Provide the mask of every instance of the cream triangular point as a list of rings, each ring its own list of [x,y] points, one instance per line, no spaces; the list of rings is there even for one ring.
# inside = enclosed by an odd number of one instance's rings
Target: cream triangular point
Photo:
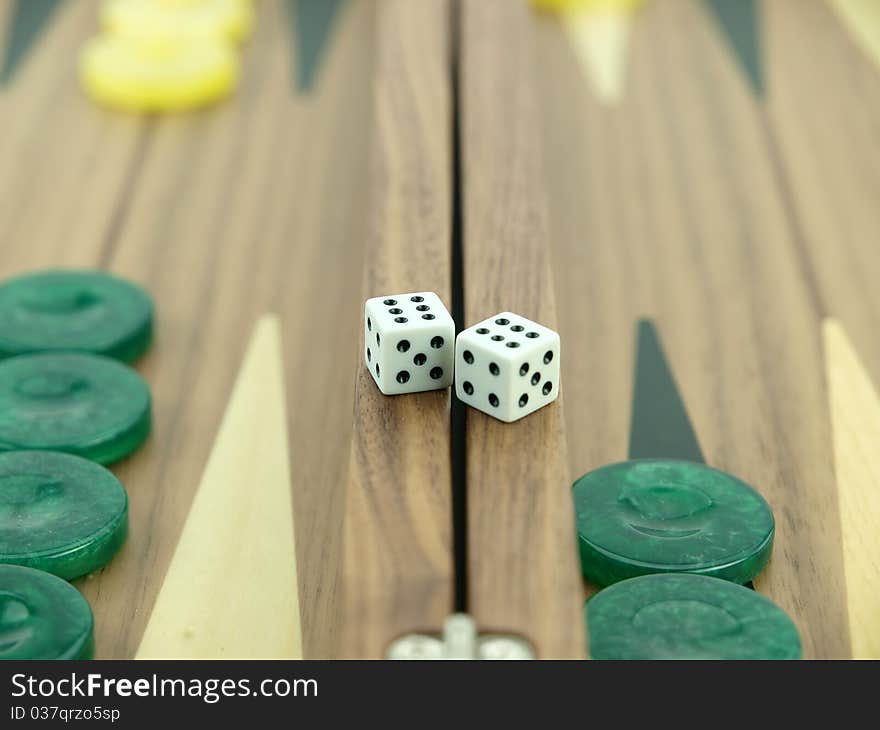
[[[867,54],[873,63],[880,68],[880,2],[876,0],[830,0],[832,6],[837,12],[844,25]]]
[[[264,316],[257,325],[200,484],[140,646],[136,658],[301,658],[301,636],[283,376],[279,321],[273,316]]]
[[[600,102],[609,105],[619,104],[624,94],[630,32],[633,19],[632,8],[601,7],[596,9],[576,9],[563,14],[563,22],[571,44],[585,75],[589,78],[595,93]]]
[[[855,658],[880,658],[880,406],[877,392],[840,323],[832,318],[823,322],[823,331],[838,494],[852,651]]]

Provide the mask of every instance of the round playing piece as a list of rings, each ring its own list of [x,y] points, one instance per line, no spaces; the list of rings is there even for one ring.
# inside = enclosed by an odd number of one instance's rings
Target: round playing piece
[[[20,356],[0,362],[0,451],[29,450],[65,451],[104,464],[112,463],[129,454],[144,442],[150,430],[150,394],[147,385],[135,371],[111,359],[92,355],[72,353],[48,353]]]
[[[128,502],[126,492],[117,478],[104,467],[82,458],[58,452],[19,451],[0,454],[0,562],[37,568],[69,580],[85,575],[105,565],[126,540],[128,522]]]
[[[129,362],[140,356],[149,346],[152,336],[153,306],[151,299],[140,287],[102,272],[92,271],[47,271],[15,278],[0,284],[0,358],[35,352],[67,350],[90,352]]]
[[[103,34],[89,41],[83,49],[80,60],[80,75],[85,90],[96,102],[121,110],[133,112],[169,112],[195,109],[215,102],[228,96],[236,86],[239,74],[239,61],[234,46],[220,39],[200,39],[189,41],[169,39],[138,39]]]
[[[531,0],[532,6],[540,10],[556,12],[601,11],[630,11],[642,4],[645,0]]]
[[[601,591],[587,602],[585,609],[589,638],[589,653],[593,659],[624,660],[680,659],[761,660],[800,659],[801,643],[797,629],[785,613],[772,602],[754,591],[727,581],[692,574],[666,574],[644,576],[623,581]]]
[[[763,569],[770,557],[774,533],[774,520],[769,505],[754,489],[732,476],[701,464],[671,460],[637,460],[610,465],[589,473],[576,482],[573,487],[582,570],[586,578],[600,585],[608,585],[627,578],[653,573],[676,572],[700,573],[740,583],[748,582]]]
[[[105,0],[101,12],[101,24],[110,32],[121,36],[144,38],[216,38],[232,41],[241,41],[250,34],[253,24],[253,9],[250,0]]]
[[[92,659],[94,646],[92,612],[85,598],[71,585],[62,579],[38,570],[12,565],[0,565],[0,660],[37,660]]]

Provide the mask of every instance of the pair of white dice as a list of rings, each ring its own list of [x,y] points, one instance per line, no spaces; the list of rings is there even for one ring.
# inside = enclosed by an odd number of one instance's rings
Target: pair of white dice
[[[456,338],[454,321],[438,296],[431,291],[370,298],[365,304],[365,363],[382,393],[392,395],[447,388],[455,381],[457,397],[468,405],[506,422],[515,421],[554,401],[558,397],[560,369],[560,339],[558,333],[514,313],[502,312],[462,331]]]

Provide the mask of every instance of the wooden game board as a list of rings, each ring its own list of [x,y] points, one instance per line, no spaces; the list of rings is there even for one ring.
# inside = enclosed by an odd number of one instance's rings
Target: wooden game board
[[[629,456],[639,321],[649,320],[703,458],[757,487],[776,512],[777,532],[772,562],[754,584],[795,619],[808,658],[880,657],[880,400],[880,249],[879,70],[858,1],[744,0],[737,15],[721,0],[647,0],[629,13],[577,26],[515,0],[258,0],[256,32],[245,48],[241,88],[227,103],[192,115],[136,118],[98,109],[80,92],[75,54],[98,27],[94,3],[40,1],[47,14],[38,27],[15,22],[17,3],[1,0],[0,33],[7,45],[31,38],[0,86],[0,277],[46,267],[102,267],[141,283],[157,300],[156,343],[137,367],[153,389],[155,426],[146,447],[113,468],[130,493],[129,543],[106,568],[77,584],[94,607],[98,657],[132,658],[140,644],[201,481],[252,473],[251,499],[288,479],[283,458],[266,469],[240,467],[285,427],[296,538],[296,570],[253,568],[280,583],[298,576],[300,616],[265,615],[268,626],[300,626],[304,657],[382,657],[392,639],[414,631],[436,632],[454,609],[471,613],[482,631],[512,633],[529,639],[540,657],[585,657],[582,601],[595,590],[580,580],[569,485],[584,472]],[[435,290],[465,325],[509,309],[558,329],[562,338],[562,394],[558,402],[513,425],[458,406],[449,392],[382,397],[360,363],[362,302],[368,295]],[[260,388],[236,390],[284,406],[242,411],[243,396],[229,401],[253,338],[256,354],[247,363]],[[230,595],[246,603],[244,573],[226,575]],[[231,554],[236,538],[218,528],[217,537]],[[283,386],[271,366],[280,357]]]

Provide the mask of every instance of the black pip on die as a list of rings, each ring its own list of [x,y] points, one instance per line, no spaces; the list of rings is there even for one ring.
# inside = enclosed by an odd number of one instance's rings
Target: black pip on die
[[[370,298],[365,303],[365,364],[382,393],[392,395],[441,389],[451,386],[453,379],[455,328],[453,319],[437,295],[431,291]]]
[[[558,333],[514,313],[502,312],[461,332],[456,339],[455,368],[456,395],[466,404],[505,422],[517,421],[558,398],[560,373],[560,339]]]

